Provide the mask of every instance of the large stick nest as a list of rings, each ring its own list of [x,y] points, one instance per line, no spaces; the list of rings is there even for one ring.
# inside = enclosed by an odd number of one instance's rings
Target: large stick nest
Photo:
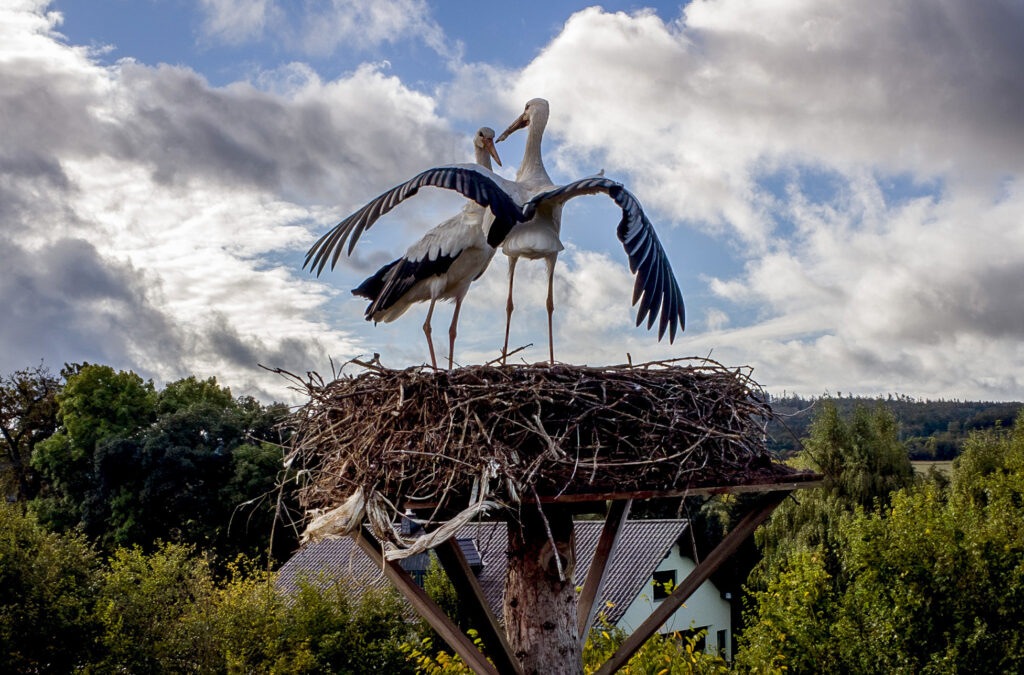
[[[334,508],[356,494],[399,513],[411,500],[449,511],[484,499],[507,504],[564,494],[687,489],[700,486],[741,484],[772,470],[771,459],[765,445],[764,426],[771,412],[762,389],[751,379],[749,368],[729,369],[709,360],[692,359],[631,366],[595,368],[560,364],[505,367],[477,366],[439,372],[423,367],[393,370],[365,363],[363,372],[327,383],[308,382],[310,401],[299,412],[299,425],[291,460],[309,474],[300,496],[303,507],[314,512]]]

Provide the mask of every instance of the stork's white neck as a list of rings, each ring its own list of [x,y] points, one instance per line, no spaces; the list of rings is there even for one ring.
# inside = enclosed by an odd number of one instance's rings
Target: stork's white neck
[[[516,180],[521,183],[535,183],[545,185],[551,185],[551,180],[547,173],[542,160],[542,139],[547,121],[547,113],[545,109],[542,114],[537,114],[531,117],[528,132],[523,159],[518,170]]]
[[[491,171],[492,169],[491,155],[485,147],[475,146],[475,159],[476,163]]]

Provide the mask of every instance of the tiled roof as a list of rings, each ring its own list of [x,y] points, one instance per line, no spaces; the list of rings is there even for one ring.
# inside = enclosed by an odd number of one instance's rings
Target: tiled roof
[[[608,570],[598,608],[603,610],[611,623],[617,622],[633,599],[644,590],[644,586],[672,546],[685,531],[687,520],[672,519],[628,521],[623,526],[618,547]],[[325,579],[341,576],[350,576],[359,584],[385,585],[387,581],[378,568],[348,538],[308,544],[301,549],[280,569],[278,587],[287,593],[295,587],[296,581],[302,574],[314,580],[321,571]],[[507,536],[506,523],[479,523],[470,525],[459,532],[460,544],[467,558],[471,558],[471,545],[475,545],[483,565],[478,578],[487,600],[497,616],[501,616],[502,596],[505,578]],[[582,586],[592,560],[603,525],[602,521],[575,521],[577,563],[574,582]]]
[[[373,564],[370,558],[354,546],[354,542],[349,538],[342,539],[327,539],[316,543],[304,545],[280,568],[276,584],[279,590],[289,595],[297,590],[299,580],[304,577],[312,583],[323,586],[338,578],[350,578],[358,585],[385,586],[388,582],[380,568]]]
[[[644,586],[675,543],[686,531],[687,521],[678,519],[627,521],[621,534],[618,546],[607,570],[602,594],[598,606],[613,625],[622,616],[634,598],[644,590]],[[603,523],[595,521],[577,523],[576,532],[579,555],[576,573],[577,584],[583,584],[597,545]],[[614,607],[606,608],[606,602],[612,603]]]

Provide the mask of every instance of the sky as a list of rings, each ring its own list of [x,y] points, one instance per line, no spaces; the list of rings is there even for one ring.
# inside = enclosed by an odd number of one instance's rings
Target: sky
[[[86,361],[132,370],[160,384],[189,375],[215,376],[235,392],[270,400],[297,400],[286,380],[260,366],[327,375],[350,359],[378,354],[387,367],[428,362],[421,304],[391,324],[372,325],[349,290],[462,206],[458,196],[425,189],[380,220],[336,268],[317,277],[302,269],[305,251],[324,232],[377,194],[429,167],[472,160],[471,134],[482,125],[503,131],[535,96],[551,102],[543,158],[556,184],[603,171],[636,194],[661,238],[686,301],[687,330],[672,344],[633,322],[632,276],[615,233],[619,210],[603,195],[578,198],[566,205],[555,285],[555,357],[562,362],[597,365],[698,356],[753,369],[753,378],[774,394],[905,394],[920,398],[1024,400],[1024,4],[1017,0],[694,0],[688,3],[471,2],[466,0],[0,0],[0,371]],[[454,357],[459,364],[481,363],[499,357],[504,332],[507,262],[499,253],[465,299]],[[542,361],[547,350],[544,265],[524,260],[517,268],[511,343],[520,361]],[[512,178],[523,152],[523,132],[498,145],[504,176]],[[440,361],[446,356],[451,304],[433,313]]]

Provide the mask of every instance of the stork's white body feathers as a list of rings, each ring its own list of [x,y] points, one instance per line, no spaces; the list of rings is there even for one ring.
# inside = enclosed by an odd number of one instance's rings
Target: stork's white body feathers
[[[484,220],[494,220],[490,212],[474,203],[466,205],[460,214],[450,218],[429,231],[406,251],[404,259],[418,261],[435,261],[443,257],[455,258],[446,272],[430,276],[418,282],[389,308],[377,311],[369,317],[375,322],[389,323],[400,317],[414,304],[430,300],[454,300],[465,296],[471,284],[483,274],[496,252],[487,242],[483,229]]]

